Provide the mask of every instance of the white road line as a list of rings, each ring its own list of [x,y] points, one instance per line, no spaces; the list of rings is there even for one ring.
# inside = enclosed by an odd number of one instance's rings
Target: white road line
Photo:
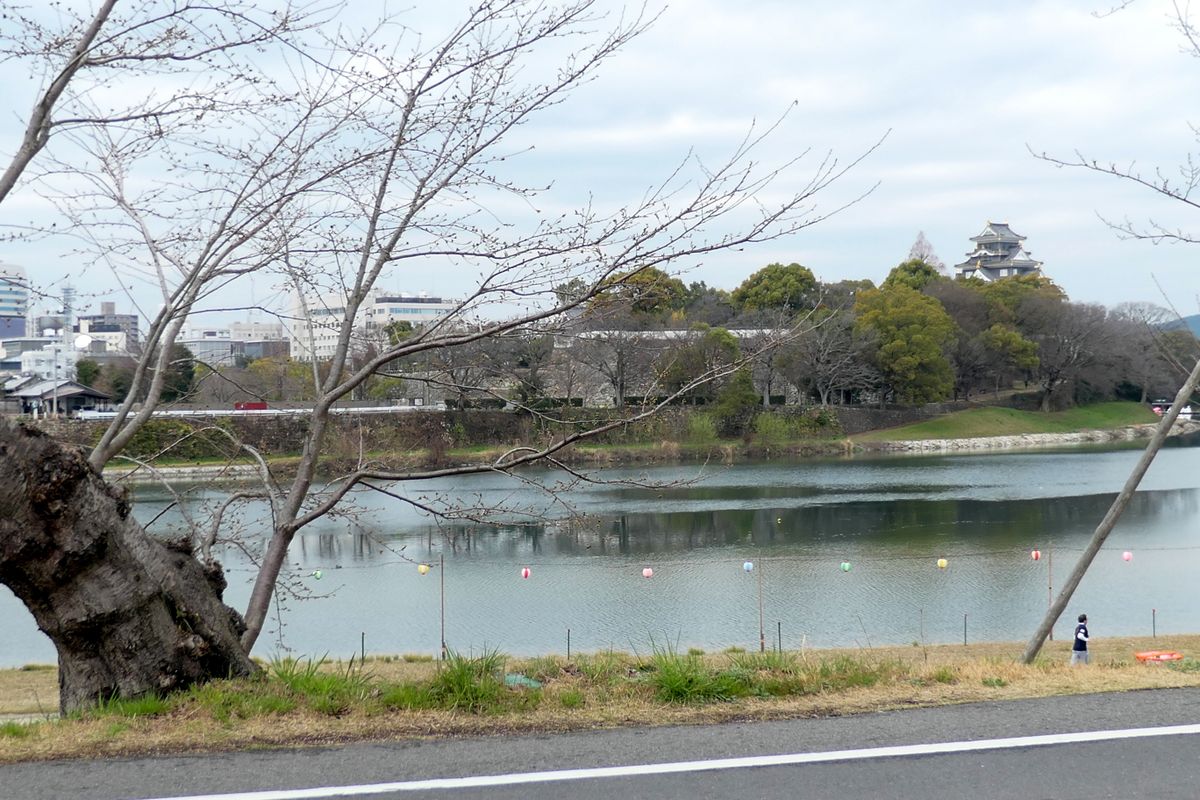
[[[374,784],[154,798],[153,800],[307,800],[375,795],[384,793],[489,787],[539,783],[775,766],[1020,748],[1138,738],[1200,734],[1200,723],[1164,727],[1069,733],[970,741],[920,744],[848,750],[717,759],[651,764],[419,780]]]

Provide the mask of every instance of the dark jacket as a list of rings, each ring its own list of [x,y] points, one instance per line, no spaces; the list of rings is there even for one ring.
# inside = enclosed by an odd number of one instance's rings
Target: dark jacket
[[[1075,629],[1073,648],[1074,651],[1087,651],[1087,643],[1089,635],[1086,623],[1078,623]]]

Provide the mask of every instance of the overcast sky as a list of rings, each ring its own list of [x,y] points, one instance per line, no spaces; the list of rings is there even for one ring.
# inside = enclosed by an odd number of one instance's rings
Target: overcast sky
[[[987,220],[1002,221],[1027,238],[1026,247],[1073,300],[1111,306],[1130,299],[1164,303],[1155,280],[1184,315],[1200,311],[1200,247],[1120,240],[1099,217],[1185,226],[1200,234],[1200,216],[1131,184],[1078,169],[1060,169],[1031,156],[1030,149],[1070,159],[1077,150],[1090,158],[1176,174],[1196,141],[1189,123],[1200,123],[1200,62],[1182,52],[1183,39],[1171,26],[1172,2],[1141,0],[1119,13],[1097,18],[1103,2],[812,2],[792,0],[678,0],[665,7],[657,23],[567,103],[521,131],[516,142],[537,148],[515,164],[536,184],[549,178],[556,184],[545,202],[568,207],[592,194],[606,202],[633,200],[692,149],[713,162],[734,148],[751,125],[773,122],[796,104],[759,156],[767,163],[781,162],[811,148],[810,166],[827,152],[850,161],[887,135],[880,147],[818,201],[829,210],[878,185],[867,197],[833,217],[788,239],[686,265],[684,278],[731,290],[766,263],[799,261],[825,281],[868,278],[878,283],[905,256],[920,230],[948,266],[961,261]],[[24,265],[35,280],[66,276],[97,301],[110,284],[108,274],[73,262],[62,243],[43,241],[0,249],[0,260]],[[392,276],[387,289],[450,295],[463,291],[471,275],[420,271]],[[12,72],[4,73],[6,115],[0,154],[15,147],[13,118],[30,105],[29,82],[14,84]],[[409,16],[412,27],[434,33],[459,0],[416,1]],[[273,293],[262,285],[254,290],[265,300]],[[351,0],[360,10],[376,4]]]

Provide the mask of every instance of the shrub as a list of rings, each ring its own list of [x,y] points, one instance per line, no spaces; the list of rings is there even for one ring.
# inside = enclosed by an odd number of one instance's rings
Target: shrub
[[[576,709],[582,707],[585,703],[585,697],[582,691],[575,689],[567,689],[559,693],[559,701],[561,706],[566,709]]]
[[[0,723],[0,738],[5,738],[16,739],[27,738],[32,735],[35,729],[34,725],[10,721],[8,722]]]
[[[690,443],[699,444],[706,444],[718,441],[717,426],[712,415],[705,413],[696,413],[687,419],[687,439]]]
[[[343,713],[356,703],[366,698],[370,692],[368,677],[349,666],[340,673],[322,669],[325,658],[300,660],[288,658],[272,660],[269,672],[274,679],[305,699],[311,708],[321,713],[335,715]]]
[[[442,708],[466,710],[477,713],[496,710],[505,690],[503,679],[504,656],[496,651],[488,651],[477,658],[471,658],[449,651],[442,667],[432,680],[430,694]]]
[[[655,690],[658,698],[666,702],[684,703],[731,699],[751,694],[750,678],[740,670],[713,671],[707,668],[699,657],[691,655],[680,656],[671,648],[655,648],[651,661],[652,670],[647,678]]]
[[[775,413],[760,413],[754,420],[754,431],[757,442],[764,445],[781,444],[791,439],[791,431],[787,419]]]

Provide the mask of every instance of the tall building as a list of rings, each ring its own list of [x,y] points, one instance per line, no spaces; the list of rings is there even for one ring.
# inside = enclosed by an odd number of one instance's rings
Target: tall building
[[[0,263],[0,339],[25,337],[27,333],[26,319],[28,312],[29,288],[28,279],[24,269],[16,265]]]
[[[416,294],[390,293],[375,289],[361,306],[355,326],[354,343],[361,346],[385,343],[387,325],[399,322],[409,323],[415,328],[435,322],[457,308],[457,303],[423,293]],[[309,300],[307,304],[312,323],[311,330],[304,324],[305,314],[299,300],[293,301],[292,320],[288,327],[291,357],[298,360],[322,360],[332,357],[339,337],[339,328],[345,309],[342,299],[323,298],[317,301]]]
[[[98,334],[123,334],[123,349],[128,352],[139,353],[141,348],[137,314],[117,314],[115,308],[115,303],[105,301],[100,304],[100,314],[77,314],[78,323],[75,330],[93,335]]]
[[[1033,259],[1023,245],[1026,238],[1016,233],[1005,223],[994,223],[989,221],[981,233],[970,240],[976,244],[974,250],[967,253],[967,260],[955,265],[956,277],[976,277],[989,282],[1002,278],[1039,273],[1042,263]]]

